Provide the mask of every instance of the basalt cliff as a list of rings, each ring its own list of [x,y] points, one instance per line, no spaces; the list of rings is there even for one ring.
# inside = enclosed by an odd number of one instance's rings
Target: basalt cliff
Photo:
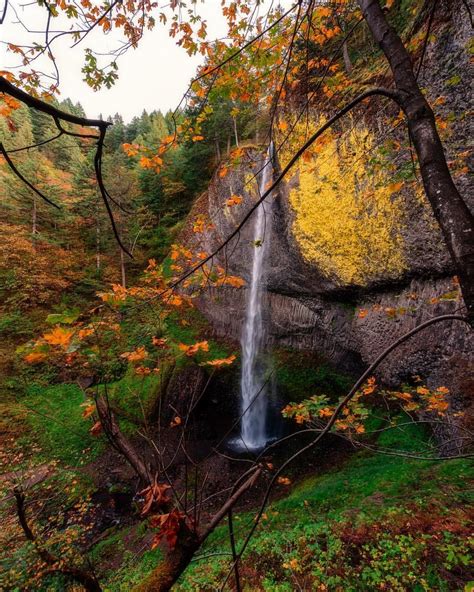
[[[318,150],[296,164],[267,202],[267,233],[272,233],[266,273],[265,318],[268,346],[320,354],[338,369],[356,374],[368,366],[395,340],[429,318],[462,310],[463,304],[448,252],[413,164],[403,149],[407,133],[390,104],[349,116],[335,129],[328,131]],[[457,1],[444,5],[435,25],[436,43],[429,46],[420,80],[436,111],[454,180],[472,209],[474,203],[465,161],[469,154],[469,133],[464,121],[472,100],[468,84],[471,77],[469,25],[456,9]],[[432,325],[396,349],[375,372],[380,381],[394,387],[419,377],[430,386],[446,385],[451,391],[453,409],[468,407],[474,389],[473,336],[468,327],[454,320]],[[235,230],[257,199],[257,176],[264,160],[260,146],[243,146],[238,163],[218,170],[208,190],[196,202],[183,238],[198,249],[211,253]],[[247,289],[227,287],[205,289],[196,304],[213,325],[216,334],[238,341],[240,337]],[[253,234],[254,215],[216,256],[213,262],[248,280],[254,250],[260,247]],[[274,178],[284,165],[291,149],[281,147],[274,162]],[[314,127],[327,115],[311,108],[309,125]],[[204,232],[192,233],[192,224],[197,218],[206,222]],[[222,207],[233,194],[244,198],[238,205]]]

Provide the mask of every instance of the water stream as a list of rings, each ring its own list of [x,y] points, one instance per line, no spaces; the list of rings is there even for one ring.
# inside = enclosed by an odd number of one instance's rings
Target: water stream
[[[265,339],[265,329],[263,321],[263,296],[265,289],[266,262],[271,238],[271,224],[270,220],[272,200],[270,195],[256,210],[255,216],[252,270],[250,284],[247,295],[246,314],[241,338],[242,356],[241,395],[241,411],[242,415],[239,440],[244,448],[250,450],[257,450],[263,448],[269,439],[267,427],[268,396],[270,388],[268,377],[268,370],[261,354]],[[262,195],[272,180],[273,171],[271,154],[272,146],[268,150],[266,158],[259,182],[259,194]]]

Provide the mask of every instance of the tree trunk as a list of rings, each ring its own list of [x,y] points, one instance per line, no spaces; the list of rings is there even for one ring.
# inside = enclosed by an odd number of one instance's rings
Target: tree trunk
[[[142,582],[132,589],[132,592],[166,592],[170,590],[179,577],[184,571],[191,561],[195,553],[199,548],[201,544],[196,534],[183,524],[178,535],[178,541],[174,549],[168,551],[165,558],[158,565]]]
[[[125,264],[124,253],[122,249],[120,249],[120,261],[121,275],[121,279],[122,287],[126,289],[126,271]]]
[[[347,42],[346,40],[343,44],[343,56],[346,72],[349,76],[351,73],[353,68],[352,65],[348,50]]]
[[[133,446],[123,434],[120,429],[112,411],[103,397],[97,397],[96,402],[97,411],[103,430],[112,444],[124,457],[137,474],[143,483],[148,485],[151,481],[150,474],[138,453]]]
[[[100,226],[98,214],[98,210],[96,213],[96,267],[97,275],[101,274],[100,273],[101,265],[101,254],[100,250],[101,244],[100,230]]]
[[[236,117],[233,117],[233,125],[235,141],[237,148],[239,145],[238,133],[237,126],[237,121]]]
[[[432,207],[435,217],[441,228],[446,244],[456,268],[463,296],[471,323],[474,324],[474,222],[472,214],[460,195],[450,175],[441,141],[436,127],[434,113],[422,94],[415,77],[410,57],[397,33],[388,23],[378,0],[357,0],[374,38],[383,51],[390,65],[399,97],[398,101],[406,116],[409,130],[417,155],[426,195]]]
[[[37,203],[36,198],[37,197],[33,196],[33,200],[32,221],[32,240],[33,248],[37,247],[36,246],[37,223]]]

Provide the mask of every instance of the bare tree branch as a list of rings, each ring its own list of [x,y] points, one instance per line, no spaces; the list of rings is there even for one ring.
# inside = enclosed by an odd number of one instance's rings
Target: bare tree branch
[[[84,571],[80,568],[64,565],[62,561],[54,556],[46,549],[38,543],[37,539],[28,523],[25,506],[25,493],[18,487],[14,487],[14,495],[16,503],[16,508],[19,521],[26,538],[33,543],[38,554],[45,563],[50,566],[47,573],[59,573],[70,578],[83,586],[87,592],[101,592],[102,589],[94,575]]]
[[[58,209],[61,207],[47,197],[25,178],[15,165],[11,159],[2,142],[0,142],[0,152],[5,159],[8,165],[15,175],[26,185],[35,193],[42,199],[50,205]]]

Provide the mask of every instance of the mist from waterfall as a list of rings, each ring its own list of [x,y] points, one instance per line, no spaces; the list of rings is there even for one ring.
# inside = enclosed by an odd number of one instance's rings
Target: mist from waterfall
[[[267,421],[268,396],[271,385],[268,384],[267,368],[261,356],[265,335],[265,330],[263,320],[263,296],[265,289],[266,262],[271,236],[271,216],[272,200],[270,195],[265,201],[259,205],[255,213],[252,271],[250,284],[247,295],[246,314],[241,338],[242,358],[241,391],[241,411],[242,415],[240,436],[241,446],[249,450],[255,450],[263,448],[268,440]],[[270,144],[259,182],[259,196],[263,194],[271,182],[273,170],[272,163],[272,148]]]

